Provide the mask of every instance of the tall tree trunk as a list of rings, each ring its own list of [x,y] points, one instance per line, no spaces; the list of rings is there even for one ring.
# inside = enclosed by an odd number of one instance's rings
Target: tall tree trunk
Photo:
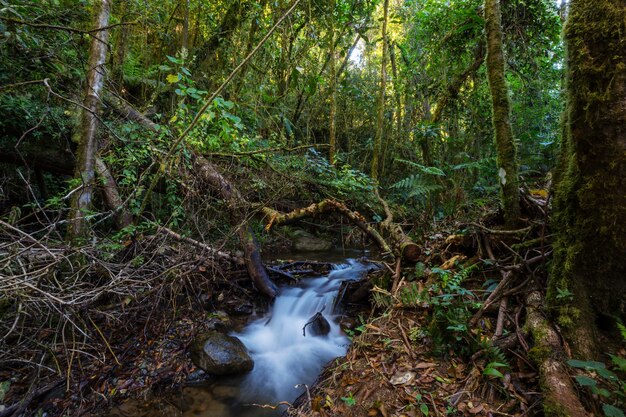
[[[81,181],[81,189],[73,195],[68,234],[70,240],[85,237],[88,232],[88,223],[85,216],[92,207],[94,186],[96,153],[98,149],[97,137],[98,115],[97,117],[105,75],[104,65],[106,58],[108,35],[108,30],[95,31],[90,49],[86,91],[83,103],[80,139],[78,149],[77,176]],[[110,0],[101,0],[95,21],[95,28],[102,28],[108,26],[110,11]]]
[[[396,113],[395,111],[396,121],[395,140],[399,140],[401,136],[403,115],[402,114],[402,103],[400,85],[400,81],[398,77],[398,73],[396,61],[395,48],[395,44],[389,48],[390,61],[392,69],[393,83],[394,93],[396,104]]]
[[[515,226],[520,217],[520,206],[517,153],[510,120],[511,107],[508,92],[508,88],[505,78],[505,65],[503,48],[500,4],[500,0],[485,0],[485,23],[487,43],[487,68],[489,84],[491,92],[493,113],[493,122],[495,133],[495,142],[499,172],[499,181],[501,189],[501,202],[504,213],[505,223],[509,226]]]
[[[183,22],[182,37],[182,41],[181,45],[184,52],[185,56],[189,48],[189,16],[190,0],[183,0],[184,4]]]
[[[389,0],[384,0],[383,11],[382,42],[382,59],[381,66],[380,87],[378,101],[378,107],[376,131],[375,139],[373,149],[373,153],[371,165],[371,177],[374,179],[378,179],[379,163],[384,132],[384,112],[385,100],[386,78],[387,77],[386,70],[387,53],[388,53],[387,31]]]
[[[331,21],[330,28],[331,33],[330,46],[331,46],[330,53],[330,104],[329,125],[330,123],[329,132],[329,160],[331,164],[334,164],[336,148],[336,84],[337,80],[336,61],[335,36],[335,24],[334,26],[335,18],[334,14],[335,12],[335,0],[330,0],[330,17]]]
[[[607,326],[614,326],[610,317],[620,316],[625,319],[626,269],[626,157],[626,29],[626,0],[572,0],[564,33],[567,47],[567,110],[563,120],[565,124],[555,195],[555,223],[557,235],[553,268],[549,283],[548,302],[558,315],[558,320],[577,357],[587,359],[597,355],[596,323],[604,320]]]

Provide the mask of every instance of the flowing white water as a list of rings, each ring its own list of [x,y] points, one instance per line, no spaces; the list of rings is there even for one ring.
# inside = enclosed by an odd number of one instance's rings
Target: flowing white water
[[[369,265],[349,259],[347,264],[338,266],[325,277],[302,279],[297,287],[283,287],[268,315],[249,324],[242,332],[232,334],[242,340],[249,350],[255,364],[253,369],[246,377],[240,386],[240,402],[245,403],[266,403],[273,404],[283,401],[293,402],[304,390],[303,386],[296,388],[300,384],[312,385],[325,364],[337,357],[345,355],[349,341],[334,321],[333,309],[342,281],[358,279],[366,273]],[[324,315],[330,324],[330,333],[324,336],[313,336],[309,325],[305,337],[302,329],[314,314],[323,310]]]

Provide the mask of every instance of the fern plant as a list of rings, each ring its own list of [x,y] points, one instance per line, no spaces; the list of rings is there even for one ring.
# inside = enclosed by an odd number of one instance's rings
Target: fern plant
[[[428,167],[412,161],[401,159],[396,159],[396,161],[417,169],[416,172],[401,180],[395,183],[390,187],[398,197],[402,198],[406,202],[412,200],[422,206],[430,205],[433,196],[444,189],[437,178],[445,177],[445,173],[440,169],[436,167]]]

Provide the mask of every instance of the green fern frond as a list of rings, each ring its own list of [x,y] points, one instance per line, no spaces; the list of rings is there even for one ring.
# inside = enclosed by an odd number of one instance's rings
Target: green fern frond
[[[440,168],[434,167],[428,167],[413,161],[396,158],[395,161],[414,167],[419,169],[421,173],[429,175],[438,176],[445,176],[446,174]]]

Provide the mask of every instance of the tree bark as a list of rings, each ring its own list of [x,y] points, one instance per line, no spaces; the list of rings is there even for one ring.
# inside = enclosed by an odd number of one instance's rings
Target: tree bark
[[[474,60],[470,66],[455,79],[450,83],[445,91],[437,100],[434,111],[431,118],[428,119],[433,123],[437,123],[440,121],[443,114],[443,110],[447,107],[448,103],[458,95],[461,88],[467,79],[478,71],[485,60],[485,48],[483,42],[479,42],[474,51]]]
[[[554,263],[548,290],[548,303],[552,307],[576,357],[590,360],[603,350],[597,345],[597,321],[605,321],[605,326],[614,326],[612,317],[625,318],[626,270],[626,167],[626,37],[626,0],[573,0],[570,4],[568,20],[564,31],[567,50],[567,106],[564,130],[554,202],[555,212],[554,221],[556,234]]]
[[[387,31],[389,0],[384,0],[383,9],[382,43],[382,57],[380,79],[380,87],[378,99],[377,119],[375,140],[373,146],[373,152],[371,164],[371,177],[376,180],[378,177],[382,143],[384,132],[384,114],[385,98],[386,80],[387,76],[386,71],[386,65],[388,49]]]
[[[105,162],[100,157],[96,157],[96,170],[98,175],[102,181],[102,191],[105,204],[113,213],[113,216],[118,230],[122,229],[132,223],[132,216],[124,206],[124,202],[119,193],[119,190],[116,183]]]
[[[402,228],[399,224],[393,222],[393,214],[386,201],[380,197],[379,193],[376,190],[376,194],[383,207],[387,217],[380,224],[380,228],[386,235],[390,237],[394,247],[394,251],[399,258],[409,262],[417,262],[422,252],[421,248],[408,237],[404,232]]]
[[[485,24],[487,44],[487,70],[492,102],[492,116],[495,135],[495,142],[499,172],[499,180],[501,191],[501,200],[506,226],[513,227],[519,222],[520,214],[520,204],[517,154],[510,118],[511,107],[508,92],[508,88],[505,77],[505,66],[503,46],[503,36],[501,22],[500,0],[485,0]]]
[[[334,15],[335,11],[335,0],[330,0],[330,18],[331,22],[330,29],[331,34],[330,45],[330,92],[329,131],[329,163],[334,165],[336,148],[336,84],[337,80],[336,61],[335,38],[335,27],[334,23],[335,19]]]
[[[544,396],[543,403],[545,415],[549,417],[563,416],[574,417],[584,417],[588,416],[577,395],[566,367],[563,361],[567,359],[562,349],[560,336],[550,324],[541,311],[544,301],[539,291],[531,291],[526,298],[527,317],[526,323],[534,339],[533,358],[539,368],[541,389]]]
[[[72,201],[72,207],[69,219],[68,237],[72,240],[86,237],[89,228],[86,215],[93,205],[93,192],[94,186],[96,153],[98,149],[97,134],[98,120],[97,116],[105,75],[104,65],[106,59],[108,36],[108,30],[102,30],[94,33],[89,56],[89,68],[87,76],[87,86],[83,103],[81,132],[81,136],[78,151],[77,176],[81,182],[82,189],[76,193]],[[110,0],[101,0],[95,22],[95,27],[99,28],[108,26],[110,11]]]

